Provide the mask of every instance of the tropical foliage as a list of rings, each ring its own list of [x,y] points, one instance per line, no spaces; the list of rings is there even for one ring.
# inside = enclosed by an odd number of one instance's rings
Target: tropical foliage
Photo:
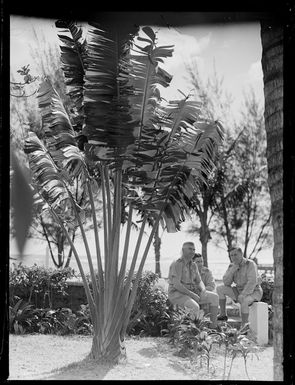
[[[186,67],[197,98],[202,102],[204,114],[213,119],[221,118],[226,130],[224,143],[219,152],[217,166],[212,172],[206,185],[201,186],[193,198],[193,206],[197,217],[189,231],[199,233],[202,246],[202,254],[206,265],[207,263],[207,244],[211,239],[220,246],[220,240],[223,240],[228,251],[234,242],[242,245],[245,257],[255,258],[264,247],[269,247],[271,243],[270,214],[270,200],[267,182],[266,157],[266,140],[264,126],[263,111],[258,102],[253,91],[245,94],[240,118],[232,118],[232,101],[230,95],[226,93],[222,78],[220,78],[215,70],[213,76],[204,83],[199,75],[197,62]]]
[[[43,199],[71,245],[85,288],[94,331],[91,356],[104,360],[116,361],[125,353],[124,338],[145,261],[155,232],[159,223],[166,227],[168,231],[176,231],[190,209],[190,201],[197,183],[205,183],[208,175],[214,166],[215,153],[222,138],[222,126],[217,122],[202,119],[200,103],[185,98],[165,103],[161,98],[159,86],[168,87],[172,77],[161,66],[165,58],[172,56],[172,46],[158,46],[155,32],[150,27],[143,27],[139,36],[118,30],[104,31],[101,26],[90,22],[85,40],[80,28],[68,21],[58,21],[55,25],[63,30],[59,35],[61,42],[61,60],[68,92],[75,106],[71,118],[67,113],[57,92],[46,78],[41,84],[37,95],[44,133],[43,142],[31,131],[26,141],[25,150],[28,155],[36,194]],[[78,180],[90,203],[96,247],[94,260],[84,229],[85,212],[84,207],[78,204],[73,192],[73,179]],[[85,246],[91,279],[91,291],[77,250],[66,229],[78,226]],[[137,242],[132,252],[129,247],[131,225],[135,212],[139,212],[141,225]],[[103,239],[99,239],[95,202],[100,196],[103,203]],[[148,223],[152,226],[146,245],[140,250],[144,231]],[[125,241],[120,241],[121,227],[125,223]],[[133,254],[126,278],[128,255]],[[120,245],[124,250],[120,256]],[[93,268],[96,262],[97,274]]]
[[[68,286],[67,280],[75,276],[74,270],[70,268],[58,269],[48,269],[38,266],[35,264],[31,267],[24,266],[21,262],[17,265],[13,263],[13,268],[10,269],[9,280],[9,300],[11,305],[14,301],[14,297],[16,296],[29,303],[34,305],[36,307],[40,306],[47,307],[47,306],[52,307],[54,296],[59,294],[63,296],[67,295],[66,290]]]

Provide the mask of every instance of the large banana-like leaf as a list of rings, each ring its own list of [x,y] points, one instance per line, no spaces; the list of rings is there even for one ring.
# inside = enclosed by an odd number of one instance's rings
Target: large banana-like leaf
[[[60,57],[64,74],[68,94],[74,103],[77,115],[81,119],[78,119],[80,128],[82,128],[83,102],[83,96],[84,74],[85,73],[87,52],[86,41],[82,36],[82,29],[75,24],[74,22],[65,20],[59,20],[55,23],[57,28],[62,28],[61,34],[58,34],[60,40],[62,44],[61,47],[61,53]]]
[[[160,99],[160,94],[156,87],[157,83],[167,87],[172,77],[157,65],[166,57],[172,55],[171,47],[155,47],[155,38],[148,27],[142,29],[148,37],[144,41],[149,43],[144,48],[137,44],[132,47],[137,49],[137,54],[124,44],[122,46],[117,38],[106,33],[93,24],[89,32],[87,68],[85,76],[85,89],[84,96],[86,123],[83,132],[88,137],[87,154],[98,159],[106,160],[131,157],[135,148],[140,149],[142,140],[153,140],[148,132],[144,133],[145,129],[153,128],[158,118],[154,112]]]
[[[132,115],[138,123],[137,129],[138,133],[138,147],[141,147],[141,140],[147,138],[151,139],[149,135],[143,138],[145,129],[154,128],[155,119],[158,118],[156,113],[160,98],[160,93],[157,87],[159,84],[166,88],[170,83],[172,76],[160,67],[159,63],[163,62],[164,58],[172,56],[173,46],[156,46],[156,36],[150,27],[145,27],[142,29],[146,36],[145,38],[138,38],[138,40],[148,43],[144,46],[137,44],[133,45],[138,49],[137,54],[133,54],[131,57],[132,70],[130,74],[129,84],[131,84],[134,92],[130,97],[132,104]]]
[[[37,94],[39,109],[41,113],[43,127],[45,134],[46,145],[52,158],[58,167],[68,172],[68,178],[73,179],[80,175],[85,177],[87,173],[87,170],[84,159],[84,154],[79,149],[77,145],[76,136],[69,117],[57,92],[49,81],[47,79],[41,83]]]
[[[84,79],[84,101],[85,125],[83,128],[83,134],[88,138],[88,142],[86,146],[86,152],[89,157],[96,159],[108,159],[117,160],[124,152],[127,146],[135,141],[133,132],[136,124],[130,113],[130,105],[126,95],[131,92],[127,83],[130,64],[128,60],[129,51],[119,35],[114,36],[102,30],[95,24],[91,24],[88,34],[87,55],[87,67]]]
[[[141,186],[140,193],[134,196],[134,204],[141,212],[149,212],[151,217],[161,212],[168,232],[179,230],[179,225],[185,218],[184,213],[189,214],[191,206],[190,200],[196,187],[195,180],[204,184],[214,165],[212,159],[218,145],[222,139],[222,128],[218,122],[200,122],[200,104],[186,99],[178,102],[174,101],[162,109],[162,115],[166,110],[166,118],[161,118],[161,123],[165,123],[164,130],[154,128],[153,142],[146,143],[142,140],[142,144],[147,149],[136,152],[136,167],[132,166],[126,168],[128,175],[128,189],[132,186]]]
[[[35,184],[38,188],[38,190],[43,199],[56,211],[63,216],[63,210],[69,198],[68,192],[64,183],[64,178],[68,176],[57,167],[43,143],[42,143],[34,132],[29,132],[28,137],[26,138],[24,150],[27,155],[28,153],[29,163]]]

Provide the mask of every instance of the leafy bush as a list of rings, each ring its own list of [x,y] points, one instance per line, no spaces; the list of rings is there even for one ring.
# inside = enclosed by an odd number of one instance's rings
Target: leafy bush
[[[269,339],[272,340],[273,338],[273,307],[272,309],[273,301],[273,297],[274,283],[273,278],[269,278],[265,275],[263,278],[261,285],[263,291],[263,295],[261,301],[266,302],[268,305],[268,313]]]
[[[183,309],[178,309],[180,310],[171,312],[169,321],[167,325],[167,329],[162,332],[163,335],[169,336],[169,340],[178,350],[178,354],[186,357],[190,356],[194,354],[198,354],[203,351],[202,346],[203,338],[202,331],[207,329],[210,322],[211,321],[201,317],[201,318],[197,320],[193,320],[189,312]]]
[[[20,263],[17,265],[13,263],[13,269],[10,269],[9,282],[10,304],[12,304],[15,296],[17,296],[30,303],[34,303],[35,307],[41,306],[44,307],[52,307],[52,303],[53,295],[59,293],[63,295],[67,295],[65,290],[68,286],[66,281],[67,279],[75,276],[74,270],[70,268],[60,269],[49,269],[38,266],[35,264],[31,267],[24,266]]]
[[[79,334],[88,335],[92,333],[92,325],[88,305],[81,305],[80,310],[75,313],[69,308],[62,308],[54,310],[49,308],[43,309],[36,308],[21,299],[15,305],[9,307],[9,315],[10,333],[17,334],[33,333],[50,334],[62,335],[73,334]]]
[[[35,315],[34,310],[32,305],[16,296],[14,305],[9,305],[9,329],[10,333],[23,334],[30,330],[35,319]]]
[[[244,366],[246,374],[249,380],[250,380],[248,373],[247,366],[247,361],[248,355],[254,353],[259,358],[257,354],[258,348],[256,344],[249,338],[245,335],[250,331],[249,323],[240,329],[233,328],[225,322],[221,327],[221,331],[212,331],[213,343],[216,343],[220,346],[224,345],[224,361],[223,376],[223,380],[225,379],[226,369],[226,361],[229,356],[231,361],[227,376],[227,380],[229,380],[233,364],[234,359],[239,355],[243,357],[244,361]]]
[[[155,288],[154,285],[158,279],[158,275],[150,271],[145,271],[140,279],[134,304],[132,310],[128,327],[127,328],[127,334],[131,335],[160,336],[162,329],[166,329],[170,318],[169,314],[172,310],[168,300],[168,296],[164,291],[159,288]]]
[[[269,278],[268,278],[265,276],[262,281],[261,284],[262,289],[263,291],[263,295],[261,301],[264,302],[269,303],[267,304],[272,305],[273,301],[272,300],[274,287],[274,283],[273,279]]]
[[[40,333],[45,334],[51,334],[64,335],[72,333],[75,321],[75,316],[70,309],[64,308],[55,310],[51,309],[38,309],[38,319],[37,326]]]
[[[80,310],[76,312],[76,318],[74,328],[74,333],[76,334],[80,334],[87,335],[92,334],[93,330],[93,327],[90,314],[89,306],[88,304],[86,305],[82,305],[80,306]]]

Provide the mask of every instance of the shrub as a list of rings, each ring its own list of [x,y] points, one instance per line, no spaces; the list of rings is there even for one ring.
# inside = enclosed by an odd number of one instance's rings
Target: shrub
[[[273,301],[273,297],[274,283],[273,278],[269,278],[265,275],[263,278],[261,285],[263,291],[263,295],[261,301],[266,302],[268,305],[268,314],[269,334],[269,339],[272,340],[273,338],[273,307],[272,309]]]
[[[273,279],[269,278],[268,278],[265,276],[262,281],[261,284],[262,289],[263,291],[263,295],[261,301],[268,303],[270,305],[272,305],[272,299],[273,295],[274,283]]]
[[[33,306],[19,297],[14,297],[15,303],[9,306],[9,332],[17,334],[23,334],[32,330],[33,321],[36,319],[34,311]]]
[[[67,284],[66,280],[71,277],[75,276],[74,270],[70,268],[60,269],[49,269],[38,266],[35,264],[31,267],[24,266],[21,262],[18,265],[14,264],[14,268],[10,269],[9,282],[10,303],[13,303],[15,295],[30,303],[34,303],[35,307],[52,307],[53,296],[59,293],[64,296],[66,293]]]
[[[128,327],[127,328],[127,334],[131,335],[160,336],[162,329],[167,329],[167,325],[170,318],[169,313],[171,310],[167,294],[159,288],[155,288],[154,285],[158,279],[158,275],[150,271],[145,271],[140,279],[134,304],[132,310]]]
[[[80,334],[87,335],[92,334],[93,330],[93,326],[92,323],[89,309],[89,305],[88,304],[86,305],[82,305],[80,306],[80,310],[76,312],[76,317],[74,330],[75,334]]]
[[[180,308],[179,310],[171,312],[169,321],[167,325],[167,329],[163,330],[162,334],[169,337],[169,342],[173,344],[177,349],[179,355],[187,357],[193,355],[197,355],[203,351],[202,344],[204,335],[203,337],[202,331],[207,330],[208,325],[210,321],[204,318],[201,318],[197,320],[193,320],[189,312]]]
[[[90,318],[88,305],[82,305],[80,310],[75,313],[69,308],[52,309],[48,308],[44,309],[36,308],[21,299],[15,305],[9,307],[9,315],[10,333],[17,334],[33,333],[50,334],[62,335],[73,334],[79,334],[88,335],[92,333],[92,324]]]

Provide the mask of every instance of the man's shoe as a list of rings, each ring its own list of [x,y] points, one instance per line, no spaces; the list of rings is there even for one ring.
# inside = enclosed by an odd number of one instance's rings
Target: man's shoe
[[[217,318],[217,320],[222,321],[227,321],[228,319],[227,315],[218,315]]]

